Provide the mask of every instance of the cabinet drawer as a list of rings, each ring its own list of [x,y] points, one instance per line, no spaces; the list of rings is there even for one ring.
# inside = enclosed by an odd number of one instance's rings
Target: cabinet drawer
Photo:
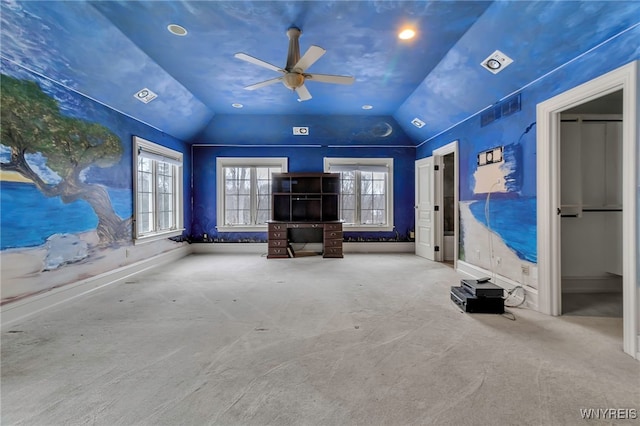
[[[329,230],[336,231],[334,230],[342,231],[342,223],[328,223],[324,225],[324,227],[325,231]]]
[[[307,223],[301,222],[299,223],[290,223],[288,224],[288,228],[292,229],[305,228],[321,228],[322,226],[321,224],[315,223]]]
[[[271,240],[271,238],[268,242],[268,247],[271,248],[273,247],[286,248],[287,244],[287,240]]]
[[[287,253],[286,248],[273,247],[269,247],[268,250],[268,256],[271,257],[288,257]]]
[[[274,223],[269,223],[268,225],[268,229],[270,232],[273,231],[286,231],[287,227],[286,224]]]
[[[341,239],[325,239],[324,242],[324,246],[325,248],[329,247],[336,248],[342,248],[343,242]]]
[[[286,230],[284,231],[270,231],[268,235],[268,239],[271,240],[280,240],[284,239],[285,241],[287,238],[287,234]]]
[[[325,240],[328,239],[338,239],[342,240],[343,238],[343,232],[341,231],[329,231],[325,230],[324,235]]]
[[[343,256],[343,252],[342,247],[338,248],[334,247],[325,247],[323,255],[323,257],[338,257],[342,258]]]

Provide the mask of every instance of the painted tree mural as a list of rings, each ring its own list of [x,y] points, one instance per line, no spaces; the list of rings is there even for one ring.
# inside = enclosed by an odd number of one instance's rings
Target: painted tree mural
[[[84,200],[91,206],[98,218],[97,232],[100,245],[104,246],[131,238],[131,218],[121,219],[114,211],[107,191],[104,186],[85,182],[81,173],[90,166],[106,168],[118,162],[124,152],[120,139],[103,125],[61,115],[56,101],[44,93],[36,82],[16,79],[6,75],[1,75],[0,143],[11,149],[10,161],[0,163],[0,170],[17,172],[34,183],[41,193],[48,197],[60,197],[65,204],[80,200]],[[40,153],[46,160],[47,167],[59,175],[61,179],[58,183],[46,182],[28,162],[26,155]]]

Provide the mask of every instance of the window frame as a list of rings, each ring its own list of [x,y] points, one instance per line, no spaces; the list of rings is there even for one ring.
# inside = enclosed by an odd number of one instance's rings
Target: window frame
[[[361,166],[365,169],[368,167],[385,167],[387,170],[387,174],[385,190],[386,200],[385,208],[387,221],[385,225],[375,224],[368,225],[366,224],[343,224],[344,231],[373,232],[389,232],[395,230],[393,204],[394,206],[393,179],[393,158],[365,158],[343,157],[324,157],[324,172],[336,172],[336,170],[331,170],[332,166],[337,166],[336,168],[342,168],[352,166],[356,170]],[[358,192],[355,197],[359,199],[362,195]],[[339,211],[342,217],[342,204]],[[362,212],[358,212],[359,217]]]
[[[133,236],[134,244],[145,243],[182,235],[184,230],[183,198],[184,194],[183,181],[183,153],[171,149],[134,135],[133,140],[133,204],[134,208],[133,217]],[[174,226],[167,230],[156,230],[151,232],[141,233],[138,228],[139,207],[138,192],[138,176],[139,172],[138,165],[140,156],[153,161],[153,193],[154,205],[153,220],[156,228],[159,220],[158,198],[156,193],[157,185],[157,177],[156,172],[158,162],[168,163],[173,169],[172,185],[173,189],[173,200]]]
[[[225,222],[225,180],[224,167],[281,167],[281,172],[285,174],[288,170],[288,157],[216,157],[216,228],[218,232],[267,232],[267,224],[251,225],[227,225]],[[255,197],[255,192],[252,184],[251,195]]]

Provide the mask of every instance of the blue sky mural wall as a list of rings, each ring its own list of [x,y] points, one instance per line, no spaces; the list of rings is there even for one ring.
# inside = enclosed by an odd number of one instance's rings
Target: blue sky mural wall
[[[36,93],[42,94],[27,107],[35,109],[42,99],[49,99],[57,110],[60,122],[70,122],[79,136],[85,128],[103,128],[105,136],[96,140],[98,145],[113,141],[112,151],[85,164],[81,168],[62,177],[53,170],[54,151],[64,152],[66,148],[62,145],[45,155],[37,146],[30,146],[25,157],[29,166],[47,187],[59,189],[59,193],[47,193],[37,186],[28,176],[3,169],[0,191],[0,225],[2,230],[0,241],[4,263],[13,261],[17,264],[31,264],[27,284],[11,286],[12,282],[20,283],[21,279],[12,280],[11,274],[3,269],[3,302],[41,292],[57,286],[102,273],[138,260],[153,253],[168,250],[166,245],[150,246],[136,255],[132,235],[133,199],[132,184],[132,139],[135,135],[184,153],[185,174],[190,170],[190,151],[185,143],[115,111],[47,79],[29,72],[7,61],[2,61],[3,90],[7,93],[9,84],[27,82],[37,83]],[[18,110],[12,119],[7,108],[3,113],[3,139],[0,145],[0,160],[6,164],[11,162],[11,144],[5,131],[9,131],[8,122],[21,117]],[[185,227],[191,229],[191,204],[184,203]],[[72,264],[81,265],[77,274],[63,274],[59,271]],[[185,199],[190,199],[190,180],[186,174],[184,180]],[[103,203],[92,202],[104,188],[108,194]],[[28,143],[32,144],[47,137],[45,125],[40,135]],[[47,119],[45,115],[39,118],[34,115],[27,118],[36,124]],[[68,147],[71,157],[81,149],[80,145]],[[82,187],[77,193],[69,192],[68,187]],[[101,229],[102,220],[115,225]],[[79,180],[71,182],[69,176],[77,176]],[[126,256],[119,253],[126,249]],[[31,125],[23,128],[33,130]]]

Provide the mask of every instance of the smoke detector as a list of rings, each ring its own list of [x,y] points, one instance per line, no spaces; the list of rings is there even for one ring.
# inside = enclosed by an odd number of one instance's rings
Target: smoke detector
[[[493,53],[483,61],[481,62],[481,66],[491,72],[491,73],[496,74],[501,71],[514,61],[499,50],[497,50]]]
[[[411,122],[412,124],[418,128],[422,128],[425,124],[426,123],[416,117]]]
[[[309,127],[293,127],[293,135],[304,136],[308,136],[309,134]]]

